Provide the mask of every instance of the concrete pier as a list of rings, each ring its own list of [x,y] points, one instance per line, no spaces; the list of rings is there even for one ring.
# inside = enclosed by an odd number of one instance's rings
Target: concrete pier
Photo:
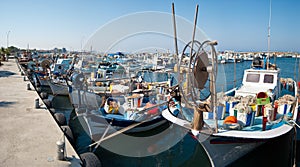
[[[56,142],[63,139],[63,133],[48,110],[43,105],[37,109],[35,107],[35,99],[40,98],[31,84],[30,86],[32,90],[27,90],[27,88],[29,81],[25,81],[18,68],[17,64],[14,59],[11,59],[7,62],[2,62],[3,65],[0,66],[0,156],[0,166],[6,167],[25,166],[23,167],[31,166],[29,167],[41,166],[45,167],[52,166],[50,167],[80,166],[80,159],[67,139],[66,140],[66,151],[67,161],[58,160],[57,146]],[[41,99],[39,99],[40,104],[43,104]]]

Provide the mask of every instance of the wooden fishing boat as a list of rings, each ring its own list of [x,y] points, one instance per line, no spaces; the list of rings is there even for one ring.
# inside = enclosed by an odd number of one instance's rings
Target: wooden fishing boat
[[[74,59],[68,58],[57,58],[55,62],[50,67],[50,72],[49,76],[50,76],[49,80],[47,80],[48,84],[50,87],[53,95],[58,95],[67,96],[69,95],[68,88],[67,77],[69,77],[72,73],[73,67],[75,63],[75,61],[77,57],[76,56],[72,58]]]
[[[173,106],[173,110],[179,110],[187,115],[193,115],[188,119],[182,119],[187,117],[174,117],[168,110],[164,110],[162,114],[168,120],[182,127],[190,130],[200,142],[210,157],[211,163],[215,166],[224,166],[228,165],[251,151],[271,139],[279,138],[292,132],[298,115],[298,110],[297,87],[296,82],[291,79],[280,78],[280,69],[267,61],[264,65],[261,59],[258,63],[254,60],[252,66],[244,71],[243,82],[241,86],[223,93],[223,92],[217,94],[215,86],[216,66],[215,57],[211,58],[213,63],[209,65],[208,58],[203,58],[209,53],[196,53],[193,64],[185,66],[181,63],[178,68],[184,68],[187,70],[180,70],[178,75],[183,77],[178,79],[180,83],[190,82],[191,87],[195,87],[198,89],[189,89],[183,86],[186,84],[179,84],[179,94],[183,95],[182,99],[178,99],[173,101],[182,104]],[[205,88],[203,78],[197,78],[196,75],[206,72],[210,75],[210,96],[204,100],[199,99],[197,92],[202,92]],[[215,69],[210,72],[200,70],[198,69]],[[192,66],[200,64],[195,67]]]
[[[93,141],[106,140],[110,138],[109,136],[114,134],[116,135],[121,133],[128,134],[133,134],[146,132],[154,129],[160,126],[168,126],[169,122],[161,114],[163,110],[167,108],[167,98],[170,96],[166,89],[168,83],[168,80],[164,82],[155,82],[147,83],[139,82],[130,92],[128,86],[119,84],[110,85],[110,89],[106,94],[96,93],[83,85],[85,80],[83,74],[74,74],[72,82],[72,86],[70,89],[70,98],[75,110],[77,117],[81,121],[90,137]],[[130,81],[137,79],[135,78],[126,78]],[[107,79],[106,82],[111,81],[114,79]],[[116,80],[116,82],[125,80],[123,79]],[[121,83],[127,83],[126,81]],[[120,90],[124,90],[121,93]],[[175,115],[179,112],[173,114]]]
[[[193,39],[184,48],[178,62],[176,70],[178,74],[178,93],[171,97],[171,101],[175,104],[167,110],[163,111],[162,115],[171,122],[189,130],[202,145],[210,159],[212,166],[227,166],[268,141],[272,139],[278,139],[281,137],[289,137],[289,141],[294,141],[290,134],[293,133],[298,115],[298,108],[297,89],[296,82],[290,79],[280,79],[280,70],[275,64],[271,64],[269,60],[269,54],[265,61],[254,59],[252,67],[244,71],[244,77],[242,86],[218,95],[216,91],[217,65],[216,41],[209,41],[199,42],[195,40],[193,35]],[[178,110],[183,114],[176,117],[172,115],[171,110]],[[280,144],[293,147],[293,142]],[[175,49],[177,46],[176,35],[175,37]],[[282,81],[289,81],[287,85]],[[274,148],[274,151],[281,151]],[[269,22],[269,31],[270,29],[270,20]],[[195,16],[195,24],[197,18]],[[234,101],[231,99],[239,99]]]

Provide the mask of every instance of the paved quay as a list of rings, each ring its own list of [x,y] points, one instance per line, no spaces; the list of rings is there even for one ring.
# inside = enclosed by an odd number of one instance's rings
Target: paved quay
[[[2,62],[0,69],[0,156],[0,167],[37,167],[35,166],[51,167],[80,166],[80,160],[70,143],[66,140],[66,154],[68,161],[64,161],[58,160],[57,151],[58,153],[56,142],[63,139],[63,133],[50,113],[43,105],[40,109],[35,109],[35,99],[39,97],[36,91],[32,90],[27,90],[27,85],[29,81],[24,81],[22,76],[14,59],[11,59],[7,62]],[[39,99],[41,105],[43,100]]]

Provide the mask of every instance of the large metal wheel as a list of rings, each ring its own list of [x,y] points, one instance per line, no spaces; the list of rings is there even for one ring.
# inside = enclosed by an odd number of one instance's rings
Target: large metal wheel
[[[177,67],[179,86],[180,92],[183,98],[185,104],[189,106],[199,106],[200,102],[208,99],[211,95],[217,72],[216,52],[214,47],[215,43],[210,41],[204,41],[202,44],[198,41],[191,41],[183,48],[182,54],[179,58],[178,66]]]

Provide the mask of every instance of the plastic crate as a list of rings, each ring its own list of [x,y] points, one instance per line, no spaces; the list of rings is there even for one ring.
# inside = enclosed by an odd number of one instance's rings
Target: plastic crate
[[[270,103],[270,99],[268,95],[266,94],[268,93],[263,92],[259,92],[256,97],[256,104],[259,105],[265,105]]]

